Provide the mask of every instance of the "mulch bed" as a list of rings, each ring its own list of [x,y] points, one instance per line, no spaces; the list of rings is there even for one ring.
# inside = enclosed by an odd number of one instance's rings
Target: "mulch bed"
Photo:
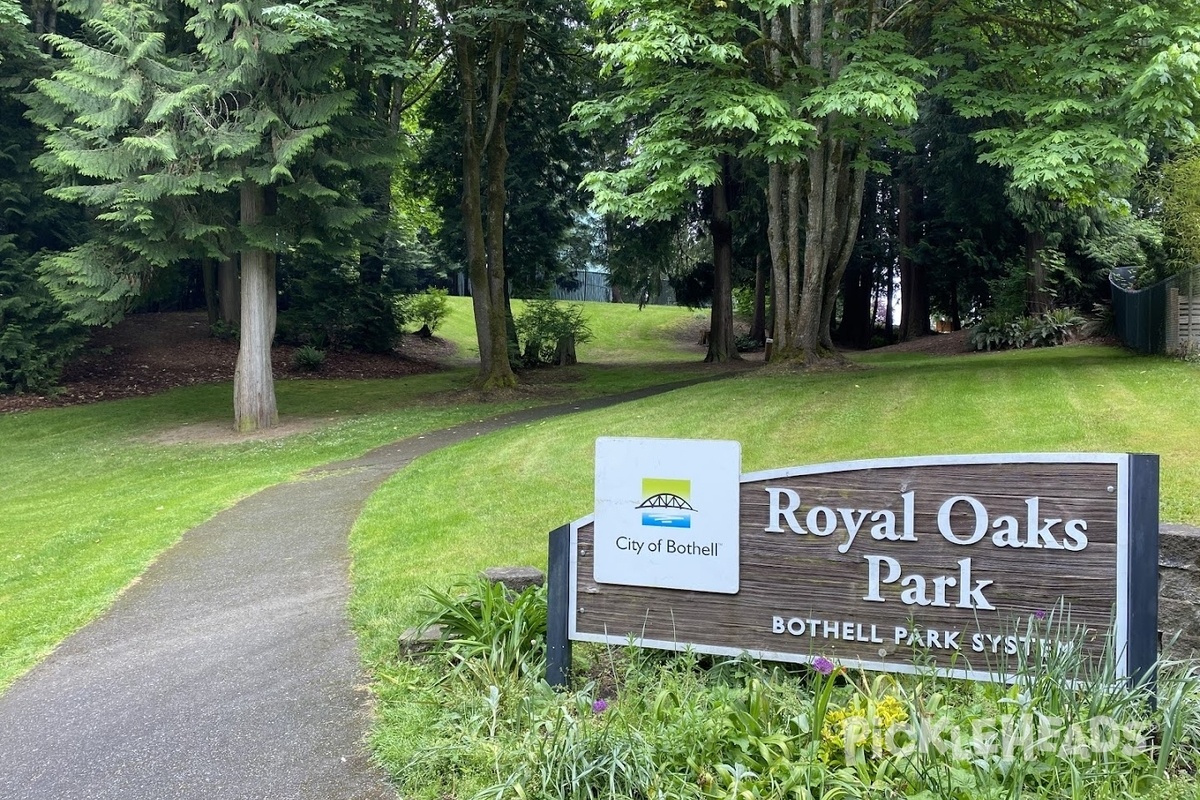
[[[83,352],[66,367],[60,389],[52,395],[18,394],[0,396],[0,413],[50,407],[74,405],[159,393],[176,387],[233,380],[238,342],[212,338],[204,312],[138,313],[109,329],[98,329]],[[437,359],[453,354],[454,346],[442,340],[405,335],[394,353],[379,354],[327,351],[324,363],[318,372],[299,372],[290,365],[295,347],[280,345],[271,350],[275,378],[338,379],[395,378],[439,370]]]

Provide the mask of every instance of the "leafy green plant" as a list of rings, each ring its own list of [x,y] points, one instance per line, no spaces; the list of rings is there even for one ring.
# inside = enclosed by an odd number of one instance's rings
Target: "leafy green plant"
[[[325,352],[309,345],[297,349],[293,354],[291,360],[292,366],[299,371],[310,372],[314,372],[318,370],[323,366],[325,359]]]
[[[764,342],[746,335],[738,335],[735,340],[735,346],[738,352],[750,352],[760,350],[764,346]]]
[[[1083,328],[1086,321],[1072,308],[1052,309],[1040,315],[1009,318],[998,312],[989,313],[970,331],[969,340],[974,350],[987,350],[1011,348],[1018,349],[1029,347],[1049,347],[1063,344],[1075,337]]]
[[[993,312],[984,317],[977,325],[970,330],[969,339],[972,347],[977,351],[982,350],[990,351],[1001,349],[1006,346],[1009,341],[1010,335],[1008,327],[1011,321],[1007,316],[998,312]]]
[[[219,319],[210,326],[210,332],[213,337],[223,341],[232,340],[236,340],[239,335],[238,327],[223,320]]]
[[[80,348],[87,337],[83,327],[66,319],[63,309],[37,279],[33,259],[20,252],[15,245],[13,236],[0,236],[0,392],[49,392],[58,381],[65,361]]]
[[[400,302],[405,319],[414,323],[420,323],[422,327],[418,332],[421,336],[431,336],[440,326],[450,312],[450,307],[447,290],[438,288],[430,288],[424,292],[402,298]]]
[[[440,626],[442,631],[440,649],[452,666],[449,674],[485,686],[505,685],[525,675],[542,675],[545,669],[545,639],[547,627],[546,587],[531,587],[513,596],[503,584],[480,579],[453,593],[429,589],[425,593],[435,608],[420,625],[424,628]]]
[[[524,312],[515,319],[518,336],[522,344],[520,363],[527,366],[558,363],[561,349],[568,346],[586,343],[592,340],[593,334],[583,314],[583,306],[576,304],[561,304],[553,300],[534,300],[527,303]]]

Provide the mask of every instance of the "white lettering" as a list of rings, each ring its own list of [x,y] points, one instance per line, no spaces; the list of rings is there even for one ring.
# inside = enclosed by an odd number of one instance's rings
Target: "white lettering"
[[[1039,498],[1035,497],[1025,500],[1028,510],[1028,525],[1026,547],[1033,548],[1058,549],[1064,549],[1062,545],[1055,539],[1050,530],[1055,525],[1063,521],[1058,518],[1041,520],[1039,509]]]
[[[863,601],[878,602],[885,602],[880,595],[881,584],[889,584],[894,582],[900,577],[901,569],[898,561],[888,556],[867,555],[863,557],[868,561],[868,593],[863,597]],[[881,567],[885,563],[888,569],[887,577],[881,577]]]
[[[949,498],[943,503],[938,512],[938,525],[940,533],[949,542],[960,545],[971,545],[981,540],[986,533],[987,527],[988,512],[980,501],[970,496],[960,495]],[[952,529],[950,519],[954,506],[960,502],[965,502],[970,506],[975,515],[975,527],[971,536],[965,540],[958,537]]]
[[[839,508],[838,510],[848,533],[848,537],[844,543],[838,546],[838,552],[843,553],[848,552],[870,510],[864,509],[855,510],[847,508]],[[857,520],[854,515],[857,513],[858,515]]]
[[[1001,528],[993,534],[992,541],[996,547],[1006,547],[1019,548],[1023,546],[1019,535],[1019,523],[1014,516],[1004,515],[997,518],[992,524],[992,528]]]
[[[1066,522],[1064,532],[1066,539],[1064,546],[1068,551],[1077,552],[1085,549],[1088,545],[1088,539],[1085,532],[1087,529],[1087,521],[1080,519],[1074,519]]]
[[[969,609],[995,610],[983,593],[983,589],[992,584],[992,580],[977,580],[972,587],[971,558],[964,558],[957,562],[960,568],[959,586],[960,590],[960,600],[956,607]]]
[[[899,537],[896,532],[895,527],[895,514],[890,510],[886,509],[874,512],[871,517],[871,521],[877,523],[872,527],[871,534],[873,539],[879,541],[896,541]]]
[[[832,534],[837,526],[837,516],[833,509],[822,506],[815,506],[809,510],[806,518],[806,522],[811,533],[817,536],[823,537]],[[824,524],[820,523],[818,517],[824,517]]]
[[[904,533],[900,540],[905,541],[917,541],[915,533],[915,491],[910,491],[902,494],[904,519]]]
[[[781,520],[786,520],[791,531],[798,534],[807,533],[796,520],[795,511],[800,507],[801,499],[798,493],[794,490],[783,488],[768,487],[766,490],[769,496],[769,517],[771,524],[763,530],[769,533],[783,533],[784,529],[780,525]],[[787,497],[787,506],[780,506],[780,496]]]

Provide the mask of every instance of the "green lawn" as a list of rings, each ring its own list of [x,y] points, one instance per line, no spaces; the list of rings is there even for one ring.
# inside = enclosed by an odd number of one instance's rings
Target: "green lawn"
[[[594,335],[594,341],[577,347],[580,361],[592,363],[658,363],[703,358],[705,349],[697,344],[700,330],[708,324],[708,311],[692,311],[678,307],[648,306],[639,311],[636,305],[589,302],[581,302],[584,316]],[[457,344],[459,357],[473,361],[479,358],[470,297],[449,297],[450,313],[435,334]],[[520,316],[525,304],[522,300],[513,300],[513,315]]]
[[[1175,361],[1133,357],[1113,348],[1077,346],[947,359],[915,356],[865,356],[869,369],[811,375],[750,374],[608,409],[510,430],[430,454],[390,480],[371,499],[352,536],[354,589],[352,612],[366,662],[379,678],[381,722],[376,750],[396,775],[421,741],[433,711],[406,704],[404,669],[395,664],[396,637],[417,619],[423,585],[444,587],[492,564],[546,564],[546,531],[591,512],[594,439],[603,435],[739,439],[745,471],[839,460],[902,455],[1020,451],[1136,451],[1162,454],[1162,519],[1200,523],[1200,436],[1195,432],[1200,398],[1200,367]],[[446,504],[438,488],[453,485],[461,503]]]
[[[0,440],[5,448],[0,464],[0,664],[0,692],[72,632],[107,608],[118,594],[185,531],[258,489],[293,478],[311,466],[354,456],[396,439],[523,407],[629,390],[718,371],[693,357],[665,372],[660,365],[584,363],[565,370],[540,370],[525,376],[525,386],[496,401],[484,402],[469,387],[474,370],[462,369],[398,380],[280,380],[276,386],[282,422],[302,421],[311,429],[284,438],[234,444],[159,444],[153,434],[189,426],[230,424],[232,391],[228,384],[191,387],[156,396],[68,408],[0,415]],[[688,317],[684,310],[662,315],[663,324]],[[665,340],[661,349],[673,352],[674,342]]]
[[[366,660],[381,687],[379,751],[392,771],[401,771],[403,754],[420,743],[429,710],[406,705],[403,670],[395,665],[395,637],[415,619],[422,585],[442,586],[494,564],[545,564],[545,532],[591,510],[593,442],[600,434],[740,439],[745,469],[892,455],[1040,450],[1142,451],[1162,454],[1163,520],[1200,523],[1200,436],[1194,435],[1200,398],[1200,367],[1182,362],[1134,357],[1112,348],[1077,346],[948,359],[911,355],[859,355],[863,369],[821,374],[748,374],[613,408],[508,430],[423,457],[387,483],[371,500],[352,537],[354,588],[351,610]],[[228,384],[181,389],[156,397],[0,416],[0,487],[0,689],[6,686],[74,630],[102,611],[158,554],[188,529],[261,487],[293,478],[302,470],[412,434],[523,406],[606,393],[712,372],[684,330],[693,314],[682,310],[589,304],[588,310],[601,341],[580,349],[581,367],[528,374],[527,386],[498,404],[485,404],[469,389],[470,369],[385,381],[280,381],[277,390],[283,420],[309,419],[314,428],[280,439],[232,444],[157,444],[152,435],[186,425],[227,423],[231,391]],[[469,308],[457,300],[458,320],[445,333],[469,325]],[[462,504],[439,503],[444,485],[454,485]]]

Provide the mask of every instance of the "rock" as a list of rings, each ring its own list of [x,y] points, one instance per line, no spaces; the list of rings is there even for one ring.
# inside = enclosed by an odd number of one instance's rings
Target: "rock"
[[[443,625],[433,625],[427,628],[411,628],[405,631],[399,638],[399,653],[402,658],[415,658],[431,652],[441,640],[443,635]]]
[[[542,586],[545,582],[545,575],[541,570],[533,567],[511,566],[509,567],[494,567],[483,570],[480,574],[481,578],[493,583],[502,583],[510,591],[519,594],[531,586]]]

